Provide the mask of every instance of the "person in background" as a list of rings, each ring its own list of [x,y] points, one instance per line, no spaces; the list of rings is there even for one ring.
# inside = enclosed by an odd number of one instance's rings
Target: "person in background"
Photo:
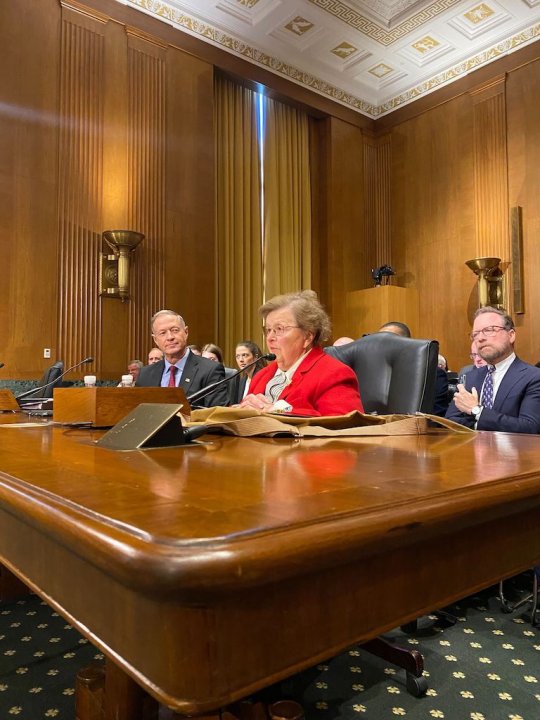
[[[323,352],[321,345],[331,334],[330,320],[312,289],[277,296],[268,301],[259,309],[264,325],[264,331],[269,351],[276,355],[276,359],[254,376],[250,386],[250,392],[240,403],[240,407],[249,407],[268,412],[284,412],[307,416],[340,415],[355,411],[363,412],[357,377],[351,368]]]
[[[444,416],[449,404],[449,390],[448,377],[446,371],[438,364],[436,372],[435,385],[435,391],[434,404],[432,413],[439,416]],[[390,332],[406,338],[411,338],[411,332],[409,328],[406,324],[396,321],[390,321],[381,326],[378,332]],[[443,357],[446,364],[444,357],[439,355],[438,357]]]
[[[411,332],[408,326],[404,323],[397,321],[389,321],[381,326],[378,332],[390,332],[399,335],[403,337],[411,338]]]
[[[155,347],[153,348],[152,348],[148,355],[148,365],[153,364],[162,360],[164,356],[162,351],[159,348]]]
[[[145,365],[139,360],[131,360],[127,366],[127,371],[126,375],[131,375],[133,379],[132,381],[132,385],[136,385],[135,384],[140,372],[140,369]],[[116,387],[123,387],[122,379]]]
[[[476,350],[476,343],[473,342],[471,346],[471,352],[470,357],[473,362],[474,367],[477,368],[483,367],[487,364],[486,361]]]
[[[223,364],[223,353],[221,349],[216,344],[210,343],[206,343],[202,348],[201,356],[206,358],[214,362]]]
[[[349,337],[344,336],[339,338],[334,341],[333,346],[336,347],[340,346],[354,342],[354,339]]]
[[[133,378],[134,385],[139,375],[141,368],[145,365],[139,360],[131,360],[128,364],[127,369],[129,374],[131,374]]]
[[[160,310],[151,319],[152,336],[155,343],[164,354],[164,360],[142,367],[135,385],[142,387],[181,387],[188,397],[195,392],[223,379],[225,375],[223,366],[194,354],[187,348],[188,328],[182,316],[171,310]],[[225,386],[221,386],[196,403],[206,407],[228,405],[228,393]]]
[[[448,372],[448,364],[446,359],[442,354],[438,354],[438,368],[440,368],[446,372]]]
[[[195,354],[193,355],[201,356],[202,353],[200,345],[192,344],[187,346],[191,353]]]
[[[512,318],[500,309],[487,306],[477,309],[470,340],[476,344],[476,351],[487,364],[483,367],[476,367],[466,374],[465,386],[461,382],[445,416],[461,424],[475,429],[540,434],[540,369],[521,361],[514,352],[516,334]]]
[[[248,394],[252,378],[257,372],[267,365],[267,361],[262,359],[257,363],[241,374],[235,377],[229,384],[230,390],[229,394],[231,404],[236,404],[241,402],[244,397]],[[245,340],[237,344],[235,351],[235,357],[238,368],[242,369],[262,356],[262,351],[255,343],[249,340]]]
[[[486,365],[486,361],[478,354],[476,344],[474,341],[471,344],[471,348],[470,359],[472,360],[472,364],[469,364],[461,368],[458,374],[459,382],[465,385],[467,373],[471,372],[474,368],[478,368],[482,367]]]

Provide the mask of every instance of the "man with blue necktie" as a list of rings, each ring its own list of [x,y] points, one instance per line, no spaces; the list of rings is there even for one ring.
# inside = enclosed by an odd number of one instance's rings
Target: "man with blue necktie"
[[[460,383],[445,417],[475,429],[536,434],[540,432],[540,369],[526,363],[519,359],[514,353],[515,332],[513,320],[504,311],[491,307],[482,307],[476,311],[471,339],[476,345],[477,352],[488,364],[483,367],[477,367],[467,373],[465,386]]]

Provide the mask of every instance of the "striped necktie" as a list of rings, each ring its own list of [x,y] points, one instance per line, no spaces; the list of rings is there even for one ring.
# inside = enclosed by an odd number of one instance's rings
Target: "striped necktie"
[[[279,397],[285,386],[287,382],[287,376],[285,372],[279,370],[276,374],[268,383],[265,390],[265,396],[270,402],[275,403]]]
[[[493,409],[494,395],[493,373],[495,370],[495,366],[489,365],[487,373],[482,390],[481,399],[481,405],[486,408]]]

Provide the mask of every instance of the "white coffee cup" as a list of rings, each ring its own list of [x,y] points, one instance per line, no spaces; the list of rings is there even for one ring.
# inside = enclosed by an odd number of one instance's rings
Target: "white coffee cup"
[[[87,375],[85,376],[84,377],[84,383],[85,387],[95,387],[97,379],[95,375]]]
[[[133,382],[133,377],[131,374],[121,375],[121,386],[124,387],[132,387],[134,383]]]

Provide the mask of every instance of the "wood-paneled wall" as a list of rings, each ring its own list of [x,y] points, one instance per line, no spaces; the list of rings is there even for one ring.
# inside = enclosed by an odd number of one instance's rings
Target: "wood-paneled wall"
[[[347,292],[368,286],[369,272],[377,256],[377,243],[375,233],[370,231],[369,217],[375,224],[376,210],[374,204],[374,194],[368,189],[373,188],[366,168],[370,163],[362,130],[339,119],[333,117],[318,122],[318,153],[317,162],[313,165],[316,175],[315,192],[316,218],[313,224],[318,266],[313,276],[319,279],[317,289],[332,319],[334,337],[351,334],[350,322],[346,300]]]
[[[508,56],[478,74],[482,81],[476,86],[470,76],[462,83],[456,83],[452,97],[445,88],[442,103],[435,92],[430,104],[424,99],[421,110],[398,113],[394,124],[387,117],[375,124],[375,134],[334,120],[322,121],[326,130],[319,145],[318,171],[320,175],[319,238],[319,290],[334,319],[334,336],[354,334],[355,320],[347,306],[347,292],[371,287],[370,268],[388,262],[397,270],[391,284],[417,288],[420,308],[418,335],[437,339],[453,370],[468,363],[472,317],[478,305],[477,278],[465,265],[466,260],[483,256],[501,257],[505,275],[505,304],[512,314],[510,207],[523,206],[523,248],[525,313],[513,317],[518,328],[516,351],[531,364],[540,360],[540,332],[536,329],[535,312],[540,303],[540,284],[535,281],[540,268],[539,232],[540,210],[534,197],[540,182],[540,125],[536,108],[540,98],[540,47],[537,43],[536,52],[529,46],[510,68]]]
[[[136,28],[117,23],[107,15],[70,2],[22,0],[3,9],[1,32],[5,47],[3,95],[4,110],[0,115],[0,202],[2,230],[0,261],[6,270],[3,275],[0,336],[1,360],[7,364],[2,377],[36,377],[55,359],[63,359],[67,367],[90,354],[96,359],[92,368],[101,378],[117,378],[132,357],[144,359],[152,344],[148,321],[154,311],[167,306],[181,312],[189,323],[196,342],[215,338],[215,266],[213,114],[213,66]],[[125,303],[98,295],[98,257],[105,228],[138,230],[147,236],[132,256],[131,299]],[[43,348],[52,348],[51,361],[43,358]]]
[[[420,114],[395,125],[390,131],[392,160],[391,223],[392,258],[398,273],[397,284],[417,287],[420,300],[420,334],[438,339],[451,367],[457,370],[467,362],[470,348],[468,335],[473,314],[478,304],[476,277],[464,264],[468,259],[485,256],[500,257],[505,268],[505,305],[513,313],[511,274],[508,267],[511,257],[509,214],[511,206],[520,205],[524,208],[525,313],[514,317],[518,328],[516,349],[523,359],[533,363],[540,359],[540,346],[534,311],[540,302],[540,291],[534,277],[540,270],[538,245],[539,209],[533,197],[540,180],[538,115],[534,108],[540,97],[540,60],[529,62],[502,76],[494,63],[492,79]]]
[[[540,306],[540,204],[538,200],[538,191],[540,187],[540,120],[538,110],[540,99],[540,60],[522,67],[509,75],[506,84],[507,149],[508,163],[508,207],[522,206],[523,210],[523,255],[524,275],[523,280],[524,302],[524,314],[515,316],[517,328],[517,346],[520,356],[532,363],[540,362],[540,328],[538,322],[538,313]]]
[[[103,378],[116,377],[134,355],[144,357],[150,346],[148,319],[153,311],[165,305],[184,313],[194,343],[215,339],[216,304],[213,79],[216,65],[242,76],[249,82],[261,80],[260,70],[128,7],[105,0],[86,0],[92,11],[71,0],[22,0],[7,4],[0,15],[0,32],[4,49],[0,127],[0,261],[2,268],[0,315],[0,359],[6,363],[1,377],[37,377],[50,362],[41,358],[44,346],[69,364],[90,353],[97,358],[93,369]],[[417,288],[420,304],[419,334],[437,338],[454,369],[468,361],[470,320],[477,303],[475,277],[464,262],[478,255],[495,255],[510,261],[509,208],[523,206],[525,313],[517,317],[519,353],[530,362],[540,359],[540,344],[535,322],[540,286],[535,280],[540,266],[540,213],[536,199],[540,170],[540,48],[537,42],[373,123],[264,71],[271,92],[312,111],[313,282],[332,316],[335,336],[350,334],[354,323],[346,304],[347,293],[371,287],[371,267],[390,262],[398,272],[392,283]],[[97,297],[98,261],[102,230],[124,227],[141,231],[147,236],[133,257],[130,303]]]

